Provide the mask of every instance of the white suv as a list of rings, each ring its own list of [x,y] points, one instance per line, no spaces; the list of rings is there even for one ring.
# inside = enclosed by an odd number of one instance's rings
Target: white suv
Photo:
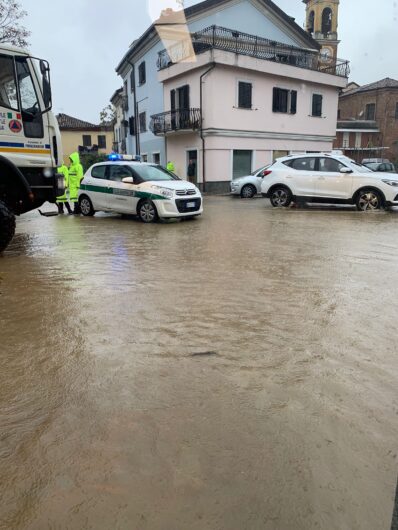
[[[307,202],[345,204],[355,204],[360,211],[374,210],[389,206],[398,206],[398,174],[374,172],[343,155],[336,155],[328,153],[292,155],[277,159],[275,163],[268,168],[268,175],[262,180],[261,191],[263,196],[269,198],[273,207],[287,207],[294,200],[300,199]]]

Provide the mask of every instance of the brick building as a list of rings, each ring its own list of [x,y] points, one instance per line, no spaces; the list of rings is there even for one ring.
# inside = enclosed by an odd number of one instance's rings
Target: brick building
[[[394,162],[398,161],[398,81],[388,78],[353,89],[340,95],[339,102],[337,132],[334,148],[343,150],[349,156],[359,161],[363,158],[381,157],[389,159]]]

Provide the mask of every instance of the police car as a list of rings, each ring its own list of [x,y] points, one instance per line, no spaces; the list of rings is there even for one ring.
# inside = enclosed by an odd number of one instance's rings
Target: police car
[[[203,203],[200,191],[194,184],[183,180],[159,165],[137,162],[127,155],[114,155],[109,157],[109,161],[93,165],[84,175],[79,192],[79,202],[81,213],[85,216],[93,216],[97,211],[112,212],[137,215],[144,223],[151,223],[160,218],[191,218],[203,214]]]

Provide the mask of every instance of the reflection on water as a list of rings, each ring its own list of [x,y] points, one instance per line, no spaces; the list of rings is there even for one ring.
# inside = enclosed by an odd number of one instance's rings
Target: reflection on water
[[[41,218],[32,214],[19,222],[17,239],[0,260],[0,426],[0,529],[93,528],[169,530],[204,529],[363,529],[389,528],[396,482],[398,418],[396,335],[398,301],[394,294],[398,246],[396,213],[360,214],[350,209],[272,210],[261,200],[246,201],[209,197],[204,217],[195,221],[148,225],[115,216]]]

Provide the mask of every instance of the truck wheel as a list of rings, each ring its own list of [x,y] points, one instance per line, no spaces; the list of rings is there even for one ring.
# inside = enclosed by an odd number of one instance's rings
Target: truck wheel
[[[8,208],[4,203],[0,201],[0,252],[6,249],[6,248],[12,239],[15,233],[15,216]]]

